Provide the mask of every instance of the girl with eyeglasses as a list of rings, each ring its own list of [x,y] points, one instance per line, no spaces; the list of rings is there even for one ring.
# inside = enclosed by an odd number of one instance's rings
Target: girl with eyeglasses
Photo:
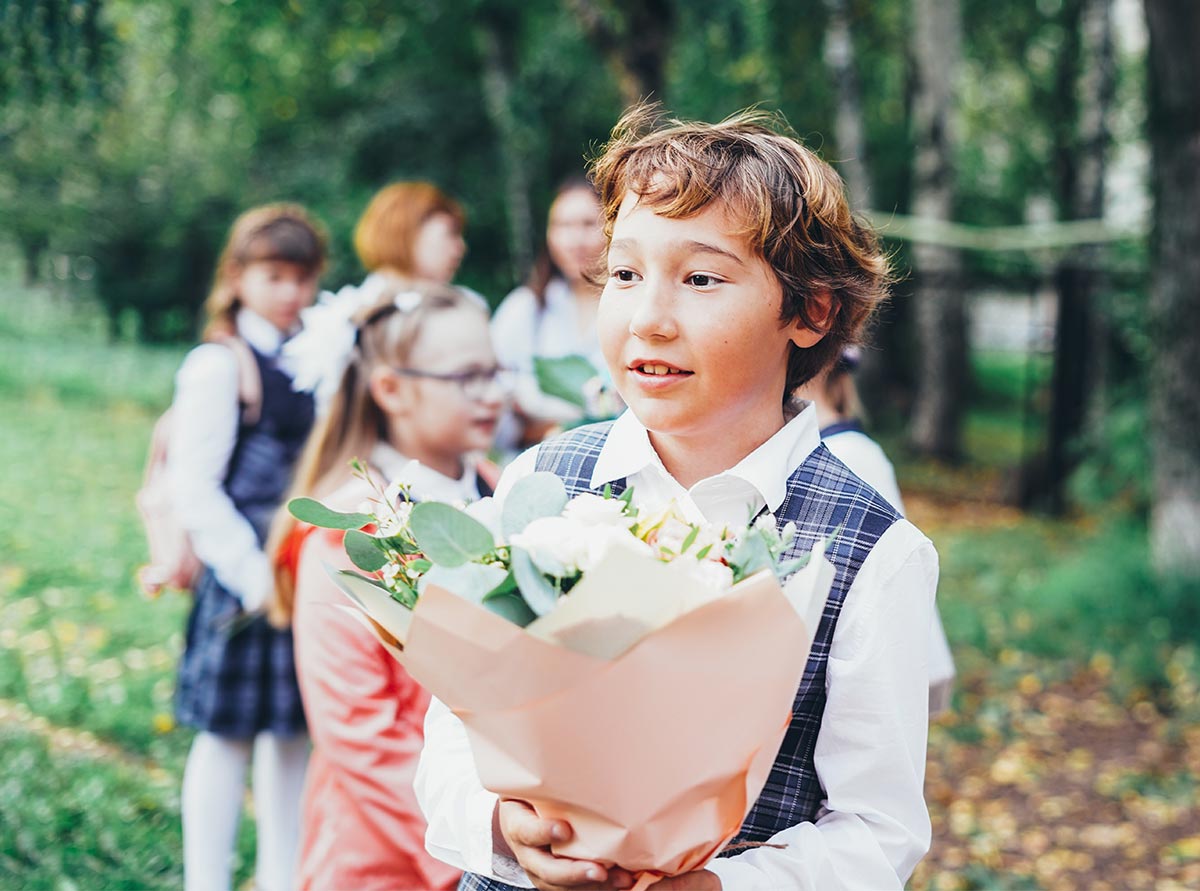
[[[283,511],[277,515],[268,547],[276,557],[277,591],[271,614],[278,623],[291,622],[296,643],[296,664],[313,744],[302,814],[302,841],[297,888],[310,889],[452,888],[460,873],[428,856],[423,845],[425,825],[411,786],[423,739],[423,719],[430,697],[344,607],[345,597],[331,580],[326,566],[350,568],[338,533],[305,526]],[[477,472],[476,456],[489,449],[506,392],[491,343],[486,310],[453,286],[419,284],[388,292],[352,316],[353,335],[340,341],[351,345],[329,406],[303,453],[291,497],[310,496],[341,510],[354,511],[376,493],[350,469],[351,459],[359,458],[378,485],[407,482],[414,500],[471,501],[491,492]]]

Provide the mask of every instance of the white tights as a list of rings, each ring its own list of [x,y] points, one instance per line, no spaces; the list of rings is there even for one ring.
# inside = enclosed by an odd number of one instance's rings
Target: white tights
[[[246,773],[253,757],[253,794],[257,833],[256,891],[291,891],[298,850],[301,802],[308,751],[307,736],[282,737],[261,732],[253,742],[202,732],[196,736],[188,756],[184,772],[181,807],[183,827],[185,891],[231,891],[232,859],[245,790]]]

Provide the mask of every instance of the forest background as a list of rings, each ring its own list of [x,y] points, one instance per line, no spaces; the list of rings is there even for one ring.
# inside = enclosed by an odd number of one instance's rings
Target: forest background
[[[841,170],[856,206],[882,230],[902,277],[861,370],[870,423],[897,462],[912,515],[943,553],[940,601],[962,674],[953,714],[932,729],[929,789],[938,841],[913,883],[922,887],[1159,887],[1200,882],[1200,824],[1179,803],[1194,799],[1200,764],[1200,323],[1200,84],[1200,8],[1186,0],[1042,0],[1000,5],[979,0],[427,0],[245,3],[232,0],[5,0],[0,6],[0,507],[0,800],[21,803],[0,812],[0,872],[24,887],[168,887],[178,883],[177,770],[188,738],[170,723],[170,679],[184,603],[140,604],[128,581],[143,552],[131,503],[151,422],[169,400],[172,373],[196,327],[222,238],[239,210],[268,200],[300,200],[325,221],[334,245],[328,288],[362,278],[350,242],[354,222],[374,190],[395,179],[431,179],[466,206],[469,252],[460,279],[497,302],[523,275],[538,248],[555,184],[580,170],[627,104],[650,95],[679,117],[715,120],[750,104],[781,112],[799,135]]]

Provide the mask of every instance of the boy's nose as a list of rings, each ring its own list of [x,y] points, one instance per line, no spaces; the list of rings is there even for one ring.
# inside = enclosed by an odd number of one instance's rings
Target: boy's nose
[[[641,339],[669,339],[675,337],[678,331],[675,316],[675,304],[669,283],[646,280],[639,290],[632,313],[629,326],[630,333]]]

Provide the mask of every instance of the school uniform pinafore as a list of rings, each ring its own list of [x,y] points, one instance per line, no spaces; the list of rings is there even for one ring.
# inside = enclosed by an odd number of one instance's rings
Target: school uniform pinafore
[[[306,725],[294,665],[291,629],[274,629],[262,615],[251,618],[242,612],[240,600],[220,584],[211,568],[205,568],[195,591],[193,608],[188,620],[176,696],[177,722],[226,737],[250,738],[263,731],[287,737],[305,731]],[[278,367],[276,360],[252,349],[262,380],[262,408],[256,424],[240,426],[223,487],[239,512],[250,522],[263,546],[273,517],[291,482],[293,467],[314,423],[313,395],[293,391],[290,377]]]

